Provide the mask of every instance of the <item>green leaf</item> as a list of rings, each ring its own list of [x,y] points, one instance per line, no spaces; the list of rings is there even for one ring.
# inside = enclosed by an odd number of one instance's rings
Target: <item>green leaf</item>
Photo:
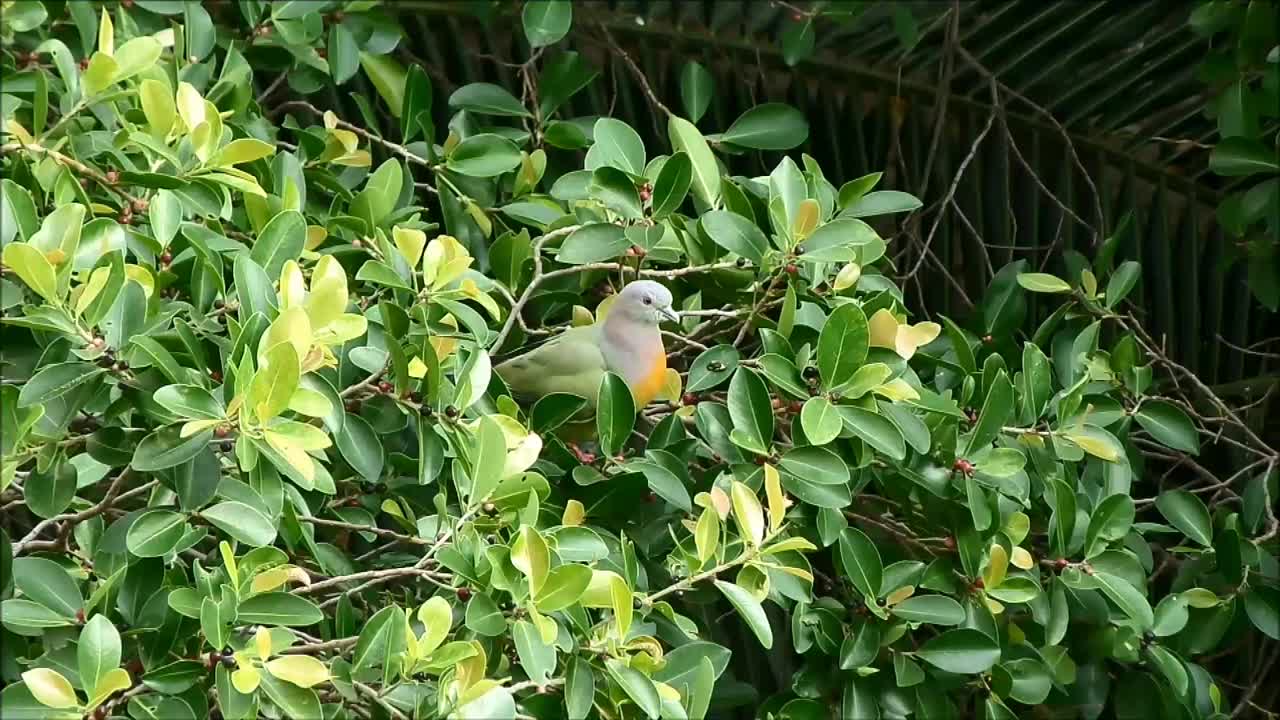
[[[834,405],[823,396],[815,396],[806,401],[801,412],[801,424],[806,438],[814,445],[824,445],[835,439],[839,434],[842,428],[841,416]]]
[[[359,47],[351,31],[342,23],[330,23],[327,47],[327,60],[330,74],[334,82],[339,85],[345,84],[356,72],[360,66],[360,56]]]
[[[692,512],[692,501],[683,481],[669,469],[655,462],[638,461],[628,464],[628,469],[636,470],[644,474],[649,487],[656,494],[667,502],[686,512]]]
[[[773,632],[763,608],[758,600],[747,590],[738,585],[715,579],[714,584],[722,592],[745,622],[765,649],[770,649],[773,644]]]
[[[286,592],[268,592],[251,597],[241,602],[236,610],[236,621],[240,624],[257,624],[273,626],[303,627],[315,624],[323,620],[324,614],[315,604],[305,598]]]
[[[610,210],[625,220],[641,220],[644,214],[638,191],[634,182],[626,173],[613,167],[603,166],[593,170],[592,182],[589,190],[593,198],[601,202]]]
[[[447,158],[446,164],[449,169],[465,176],[483,178],[494,177],[515,169],[521,163],[521,151],[513,142],[499,135],[486,133],[471,136],[462,141]]]
[[[1195,455],[1199,453],[1199,437],[1196,427],[1188,415],[1179,407],[1167,401],[1159,400],[1144,400],[1135,414],[1138,424],[1155,439],[1168,447]]]
[[[1137,283],[1141,273],[1141,265],[1134,261],[1126,261],[1116,268],[1109,279],[1105,294],[1105,303],[1108,308],[1114,308],[1127,296]]]
[[[577,265],[604,261],[621,255],[631,244],[622,228],[612,223],[599,222],[586,224],[576,230],[565,239],[555,259],[563,263]]]
[[[810,446],[791,449],[780,460],[781,469],[787,473],[811,483],[822,485],[843,485],[848,483],[850,476],[848,466],[840,456],[828,449],[821,447]]]
[[[502,87],[487,83],[472,83],[457,89],[449,98],[449,107],[459,110],[465,110],[483,115],[515,117],[529,117],[530,113],[524,107],[519,100]]]
[[[352,673],[356,674],[370,668],[381,667],[385,668],[392,664],[394,656],[405,649],[406,639],[406,622],[404,610],[398,606],[392,605],[383,608],[376,612],[361,629],[355,648],[352,653]]]
[[[274,216],[264,227],[252,247],[249,258],[265,271],[268,278],[278,278],[285,262],[289,260],[297,260],[300,256],[306,240],[306,221],[301,213],[293,210],[285,210]]]
[[[721,180],[716,160],[703,136],[691,122],[673,115],[669,120],[668,133],[674,152],[685,152],[689,157],[692,163],[694,195],[704,206],[714,207],[720,198]]]
[[[882,415],[854,406],[841,406],[839,411],[845,427],[877,451],[895,460],[903,460],[906,456],[906,447],[904,437],[896,425]]]
[[[978,450],[987,446],[998,436],[1002,428],[1008,423],[1013,411],[1013,389],[1006,373],[1000,369],[991,384],[977,422],[969,437],[962,455],[967,456]]]
[[[855,197],[856,191],[862,188],[850,184],[859,181],[852,181],[841,188],[840,195],[841,216],[858,218],[913,211],[921,207],[923,202],[911,194],[899,191],[887,191],[865,192]],[[874,182],[879,180],[880,172],[866,177],[875,179],[869,183],[874,187]],[[849,192],[846,200],[846,188]]]
[[[473,505],[484,502],[493,492],[503,478],[503,472],[507,457],[506,443],[502,428],[494,419],[484,415],[479,422],[476,438],[476,450],[471,475],[472,483],[468,497],[469,503]]]
[[[1108,573],[1096,571],[1091,577],[1099,589],[1123,611],[1138,624],[1138,629],[1144,631],[1150,629],[1154,624],[1154,613],[1145,596],[1126,580]]]
[[[586,660],[579,656],[571,656],[566,676],[565,691],[565,703],[566,717],[577,720],[587,717],[591,709],[594,695],[594,673]]]
[[[602,377],[598,395],[596,423],[601,449],[606,455],[613,456],[618,454],[628,440],[635,423],[636,411],[635,401],[625,381],[615,373],[605,372]]]
[[[545,684],[554,672],[556,665],[556,647],[543,641],[540,633],[531,621],[521,620],[515,623],[512,633],[520,663],[529,679],[538,684]]]
[[[46,519],[54,517],[66,510],[76,495],[78,481],[76,468],[70,462],[59,462],[42,471],[37,466],[28,478],[24,488],[24,498],[29,509],[38,516]]]
[[[788,150],[803,144],[808,137],[810,127],[804,115],[790,105],[779,103],[767,103],[749,109],[735,120],[731,126],[720,137],[720,141],[756,150]]]
[[[504,634],[507,628],[506,620],[495,602],[488,594],[481,592],[473,595],[467,605],[465,613],[465,624],[468,629],[480,635],[492,637]]]
[[[1280,640],[1280,591],[1274,588],[1259,584],[1251,587],[1244,593],[1244,604],[1247,615],[1258,630],[1274,640]]]
[[[240,542],[251,547],[262,547],[271,545],[276,539],[277,529],[271,519],[255,508],[238,501],[225,501],[203,510],[200,515],[221,530]]]
[[[29,630],[39,630],[50,628],[69,626],[75,623],[74,619],[65,617],[37,603],[24,599],[9,599],[0,604],[0,617],[7,628],[19,628]]]
[[[688,61],[682,68],[679,78],[679,86],[682,103],[686,116],[695,123],[701,119],[709,105],[714,89],[714,78],[702,65],[694,61]]]
[[[1280,171],[1280,164],[1274,149],[1270,149],[1259,140],[1243,137],[1227,137],[1213,147],[1209,160],[1209,169],[1217,175],[1233,177],[1264,173],[1272,173]]]
[[[685,152],[677,152],[666,160],[653,184],[651,203],[651,214],[656,220],[669,215],[680,207],[688,193],[692,182],[692,164]]]
[[[731,440],[737,433],[749,441],[744,447],[762,454],[767,453],[773,439],[774,427],[773,411],[768,389],[763,380],[754,371],[744,367],[739,367],[730,382],[728,394],[728,407],[733,426]]]
[[[522,14],[522,22],[525,35],[532,48],[538,48],[556,43],[569,32],[572,22],[572,3],[567,0],[531,0],[525,4]]]
[[[637,132],[624,122],[611,118],[601,118],[595,122],[593,133],[594,141],[586,156],[584,169],[593,171],[602,167],[612,167],[634,176],[643,176],[645,167],[645,150],[643,142]]]
[[[155,430],[140,442],[134,452],[131,464],[134,470],[142,472],[151,472],[162,470],[182,464],[192,459],[207,447],[213,435],[213,429],[208,429],[185,438],[180,437],[180,429],[177,425]]]
[[[585,565],[567,564],[551,570],[539,592],[534,599],[535,605],[540,612],[549,613],[560,611],[578,602],[590,583],[593,574],[591,569]]]
[[[1123,539],[1128,534],[1135,517],[1135,508],[1132,498],[1125,494],[1114,494],[1107,497],[1096,506],[1092,515],[1086,535],[1086,557],[1093,557],[1106,549],[1107,543]]]
[[[106,371],[89,363],[74,361],[49,365],[42,368],[22,386],[18,396],[17,407],[21,408],[39,404],[44,404],[62,396],[86,382],[95,379]]]
[[[21,557],[13,560],[12,565],[14,586],[30,600],[38,603],[62,616],[74,619],[84,606],[84,601],[80,589],[62,566],[48,559],[33,557]]]
[[[825,388],[835,388],[850,380],[865,360],[869,349],[869,330],[866,316],[860,307],[853,303],[846,303],[835,309],[822,326],[817,345],[817,366]]]
[[[1175,527],[1190,539],[1205,547],[1212,547],[1212,521],[1208,510],[1202,500],[1192,493],[1182,490],[1172,490],[1161,493],[1156,502],[1156,507],[1169,523]]]
[[[728,665],[732,654],[728,648],[708,641],[694,640],[674,648],[664,656],[665,664],[652,675],[653,679],[678,688],[683,684],[691,682],[705,660],[711,663],[714,677],[719,678]]]
[[[370,259],[365,262],[356,273],[356,280],[377,284],[391,288],[412,291],[410,285],[392,268],[386,264],[377,260]]]
[[[182,514],[166,510],[149,510],[136,518],[129,528],[126,539],[126,545],[130,553],[138,557],[161,557],[171,552],[189,528]]]
[[[626,665],[622,661],[612,658],[606,658],[605,663],[606,669],[609,675],[650,720],[657,720],[660,716],[661,701],[656,687],[648,677],[636,670]]]
[[[964,622],[965,616],[964,609],[953,599],[944,595],[921,595],[911,597],[891,607],[890,612],[894,615],[910,622],[940,625],[958,625]]]
[[[856,528],[848,527],[841,532],[838,543],[840,560],[846,576],[863,595],[868,604],[874,604],[881,588],[883,577],[883,564],[879,553],[874,543],[862,532]]]
[[[402,113],[404,102],[406,75],[403,66],[390,55],[377,55],[362,51],[359,56],[360,64],[394,117],[399,118]]]
[[[859,260],[858,249],[876,242],[882,242],[877,233],[871,227],[861,220],[846,218],[838,218],[822,225],[803,242],[804,252],[800,259],[807,262],[847,262]]]
[[[347,413],[342,429],[334,439],[344,459],[364,478],[369,482],[377,482],[382,474],[384,463],[384,452],[378,436],[363,416]]]
[[[760,264],[769,246],[767,238],[754,222],[734,212],[722,210],[716,210],[703,215],[700,221],[705,232],[717,245],[749,260],[756,264]]]
[[[1071,287],[1068,283],[1053,275],[1044,273],[1022,273],[1017,275],[1017,283],[1028,291],[1040,293],[1071,293]]]
[[[318,695],[314,689],[300,687],[292,683],[281,680],[268,673],[262,673],[260,686],[272,703],[281,709],[287,717],[297,720],[321,720],[323,716]]]
[[[987,635],[977,629],[964,628],[948,631],[929,640],[915,653],[916,656],[945,671],[960,674],[978,674],[990,669],[1001,657],[1000,647]]]
[[[80,634],[77,645],[77,663],[82,683],[85,688],[96,688],[101,680],[106,674],[120,665],[122,650],[120,634],[112,623],[105,615],[96,614],[86,623]]]

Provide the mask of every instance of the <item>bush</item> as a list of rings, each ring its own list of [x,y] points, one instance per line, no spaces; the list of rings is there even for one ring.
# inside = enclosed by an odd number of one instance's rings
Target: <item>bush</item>
[[[57,4],[5,2],[3,231],[4,311],[2,609],[5,718],[511,717],[700,718],[734,711],[785,718],[1110,716],[1226,717],[1252,693],[1217,681],[1212,658],[1277,630],[1275,452],[1222,405],[1205,414],[1157,381],[1167,361],[1122,305],[1140,269],[1114,259],[1115,241],[1063,279],[1014,263],[999,272],[973,319],[916,322],[895,282],[883,229],[921,206],[910,194],[876,189],[878,174],[835,185],[814,158],[783,156],[764,177],[729,174],[736,155],[796,148],[808,134],[804,118],[784,104],[759,105],[713,136],[675,113],[665,118],[670,147],[648,147],[621,121],[561,115],[564,103],[595,77],[582,57],[553,49],[572,23],[568,3],[526,3],[522,18],[535,58],[521,67],[522,98],[500,85],[468,84],[449,96],[450,122],[436,125],[429,79],[387,55],[398,36],[393,20],[368,3],[246,2],[221,8],[216,24],[200,5],[138,0],[95,15],[88,3],[67,3],[70,22],[48,20]],[[557,436],[585,399],[556,393],[519,407],[492,368],[496,360],[607,312],[610,293],[637,276],[666,283],[684,319],[666,335],[670,366],[658,401],[639,410],[622,379],[607,374],[596,398],[599,459],[583,465]],[[363,71],[380,93],[358,125],[299,99]],[[1194,460],[1206,434],[1253,452],[1239,473],[1221,482]],[[277,68],[294,99],[267,106],[254,83],[257,67]],[[1027,292],[1056,303],[1048,316],[1028,318]],[[1240,506],[1203,500],[1241,483]],[[683,112],[698,116],[698,85],[691,81]],[[1170,462],[1209,474],[1158,476]],[[392,133],[376,131],[381,111],[398,118]]]

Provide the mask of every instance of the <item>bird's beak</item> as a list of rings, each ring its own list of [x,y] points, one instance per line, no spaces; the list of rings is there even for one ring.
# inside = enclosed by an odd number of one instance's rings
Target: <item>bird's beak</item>
[[[680,317],[677,311],[670,307],[665,307],[660,310],[660,313],[666,318],[674,322],[679,323]]]

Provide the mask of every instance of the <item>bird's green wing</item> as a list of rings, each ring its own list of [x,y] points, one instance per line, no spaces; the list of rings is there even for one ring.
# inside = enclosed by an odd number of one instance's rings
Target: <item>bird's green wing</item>
[[[587,399],[589,406],[593,408],[606,365],[597,343],[595,326],[573,327],[533,350],[497,365],[494,369],[518,398],[526,400],[535,400],[551,393],[570,393]]]

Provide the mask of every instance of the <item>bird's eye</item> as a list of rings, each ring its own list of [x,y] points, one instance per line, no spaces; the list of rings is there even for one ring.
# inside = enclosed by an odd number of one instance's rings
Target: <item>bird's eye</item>
[[[652,304],[652,299],[648,297],[644,297],[642,301],[645,305],[649,305]]]

